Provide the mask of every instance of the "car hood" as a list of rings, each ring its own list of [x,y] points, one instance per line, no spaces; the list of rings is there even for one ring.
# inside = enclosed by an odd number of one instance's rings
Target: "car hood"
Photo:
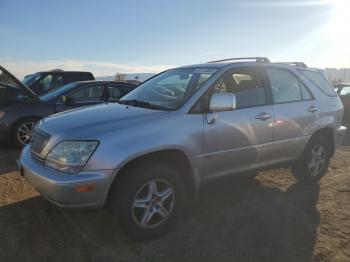
[[[111,103],[106,103],[100,105],[81,108],[68,111],[52,115],[41,120],[38,126],[38,128],[52,135],[58,135],[66,139],[89,139],[98,138],[102,136],[106,133],[114,132],[119,129],[130,128],[130,127],[135,128],[145,122],[153,121],[161,118],[169,114],[169,111],[164,111],[154,110]]]
[[[6,77],[12,80],[16,85],[17,86],[12,88],[19,88],[23,90],[29,95],[33,97],[37,98],[36,94],[27,86],[22,82],[19,80],[12,74],[3,67],[0,64],[0,69],[5,76]],[[12,86],[6,85],[3,86],[7,87],[11,87]]]

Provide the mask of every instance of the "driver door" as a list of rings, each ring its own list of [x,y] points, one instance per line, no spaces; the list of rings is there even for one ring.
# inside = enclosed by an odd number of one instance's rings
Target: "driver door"
[[[232,111],[214,113],[217,114],[214,123],[206,120],[214,116],[210,112],[204,123],[204,152],[205,156],[203,168],[204,179],[218,177],[260,167],[268,164],[270,160],[269,155],[273,138],[274,122],[274,114],[270,103],[266,85],[259,68],[250,67],[236,68],[228,71],[216,82],[212,88],[212,92],[234,93],[236,97],[236,108]]]

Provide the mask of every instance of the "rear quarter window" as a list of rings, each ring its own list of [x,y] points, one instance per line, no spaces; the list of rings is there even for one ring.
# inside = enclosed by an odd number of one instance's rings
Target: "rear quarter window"
[[[308,79],[315,85],[325,94],[329,96],[337,96],[337,94],[330,82],[328,81],[326,77],[321,74],[321,73],[317,71],[307,70],[298,70],[299,72],[300,73]]]

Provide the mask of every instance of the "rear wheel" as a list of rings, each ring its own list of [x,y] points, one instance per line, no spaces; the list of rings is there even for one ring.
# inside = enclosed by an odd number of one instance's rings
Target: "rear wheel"
[[[32,132],[35,125],[38,120],[37,118],[26,118],[21,120],[16,123],[13,130],[12,139],[15,145],[21,148],[23,147],[30,142],[32,136]]]
[[[315,182],[320,180],[325,174],[328,168],[330,162],[331,154],[331,149],[330,144],[326,137],[321,135],[317,135],[312,137],[305,149],[300,159],[295,163],[293,168],[293,172],[296,178],[301,181],[310,182]]]
[[[112,212],[118,219],[122,228],[128,236],[137,241],[143,241],[155,238],[167,232],[175,224],[176,220],[182,212],[184,204],[185,194],[184,186],[182,180],[176,170],[166,165],[158,163],[142,163],[142,164],[129,168],[122,176],[113,187],[110,198]]]

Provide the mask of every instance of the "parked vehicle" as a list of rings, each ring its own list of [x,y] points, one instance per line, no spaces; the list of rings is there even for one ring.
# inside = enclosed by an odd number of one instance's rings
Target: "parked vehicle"
[[[22,147],[30,141],[33,127],[37,121],[46,116],[56,113],[80,107],[99,104],[108,101],[115,101],[133,89],[136,86],[129,83],[108,81],[84,81],[71,83],[56,89],[42,96],[38,97],[27,87],[15,78],[3,68],[0,67],[0,138],[9,140],[10,138],[17,146]]]
[[[38,72],[30,75],[25,76],[23,83],[30,88],[33,92],[39,96],[72,82],[82,81],[95,80],[94,76],[91,72],[75,71],[65,71],[58,69],[54,69],[56,70]]]
[[[281,164],[291,164],[296,178],[308,182],[316,182],[324,176],[337,145],[347,129],[341,125],[343,107],[339,98],[330,83],[317,71],[300,64],[270,63],[267,58],[239,59],[230,59],[183,67],[168,70],[146,81],[119,100],[119,104],[104,104],[47,117],[40,121],[35,129],[32,142],[22,150],[19,162],[21,172],[35,188],[51,201],[62,207],[86,208],[107,206],[118,219],[126,233],[133,239],[144,240],[156,237],[169,230],[181,213],[187,201],[195,199],[201,184],[215,179],[240,173],[249,173]]]
[[[335,89],[339,96],[343,104],[344,108],[344,114],[343,121],[344,125],[349,126],[350,124],[350,83],[338,83],[340,84],[335,84]]]

